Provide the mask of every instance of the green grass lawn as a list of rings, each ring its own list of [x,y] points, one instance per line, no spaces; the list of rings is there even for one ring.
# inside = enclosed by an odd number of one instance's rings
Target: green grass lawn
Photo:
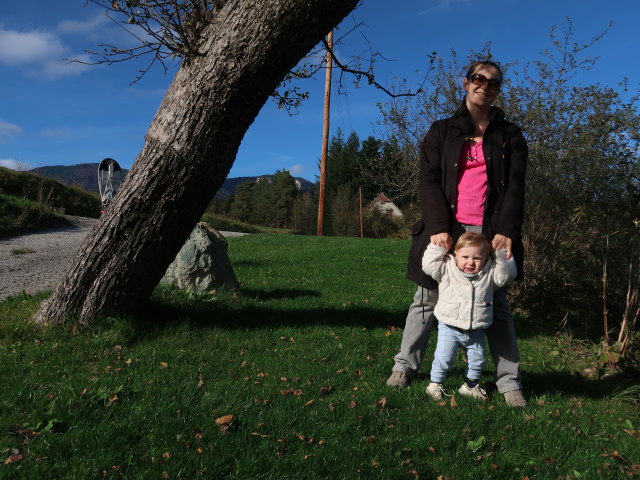
[[[437,404],[425,395],[425,374],[404,391],[384,386],[400,343],[405,313],[415,287],[403,277],[408,241],[263,235],[230,238],[229,252],[243,290],[238,294],[220,293],[197,297],[166,289],[157,291],[146,313],[138,319],[109,319],[74,334],[70,325],[39,328],[25,322],[45,296],[15,296],[0,304],[0,363],[4,372],[0,393],[0,478],[291,478],[560,479],[625,478],[637,474],[640,462],[638,406],[614,394],[626,384],[597,377],[597,346],[541,326],[534,318],[517,318],[523,375],[530,407],[523,411],[508,408],[499,394],[485,403],[457,396]],[[463,381],[462,359],[445,386],[455,389]],[[433,336],[423,372],[427,372],[436,342]],[[484,380],[491,381],[492,366],[489,361]]]

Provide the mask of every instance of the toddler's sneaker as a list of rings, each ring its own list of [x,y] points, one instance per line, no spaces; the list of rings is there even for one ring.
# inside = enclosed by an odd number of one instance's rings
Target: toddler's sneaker
[[[431,382],[426,389],[426,393],[432,398],[435,400],[441,400],[446,393],[445,392],[443,388],[441,383],[439,383]]]
[[[488,397],[486,391],[482,388],[480,384],[477,384],[473,387],[469,387],[465,381],[458,391],[461,395],[470,396],[479,399],[483,400],[487,400]]]

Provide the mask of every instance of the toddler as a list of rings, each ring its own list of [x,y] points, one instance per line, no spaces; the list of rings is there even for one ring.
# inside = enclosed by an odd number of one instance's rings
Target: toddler
[[[486,391],[480,386],[479,381],[485,361],[484,342],[484,330],[491,325],[493,314],[493,291],[511,283],[516,278],[516,266],[512,256],[507,260],[507,250],[496,251],[494,260],[491,255],[491,246],[487,238],[479,233],[467,232],[459,238],[454,248],[455,256],[449,254],[447,250],[434,244],[429,244],[422,259],[422,269],[438,283],[439,296],[434,312],[438,322],[438,339],[427,394],[439,401],[445,393],[442,384],[453,365],[458,347],[462,347],[465,351],[467,359],[467,369],[464,383],[458,390],[460,394],[482,399],[487,399]]]

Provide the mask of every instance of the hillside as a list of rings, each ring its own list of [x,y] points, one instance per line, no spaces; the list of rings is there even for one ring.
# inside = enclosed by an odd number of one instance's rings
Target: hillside
[[[35,168],[29,171],[45,177],[54,179],[64,184],[69,186],[81,188],[88,191],[94,192],[98,192],[97,174],[98,170],[98,163],[88,163],[69,166],[48,166]],[[273,175],[263,175],[261,176],[235,177],[226,179],[221,187],[215,195],[215,200],[223,200],[233,195],[237,186],[246,181],[255,181],[258,179],[266,179],[268,182]],[[300,177],[294,177],[296,181],[296,185],[299,190],[311,192],[315,189],[316,184]],[[129,170],[122,168],[123,178]]]
[[[42,228],[67,223],[62,215],[69,215],[98,218],[100,210],[100,202],[97,195],[77,188],[67,186],[55,180],[49,179],[30,172],[20,172],[0,167],[0,235],[32,231]]]

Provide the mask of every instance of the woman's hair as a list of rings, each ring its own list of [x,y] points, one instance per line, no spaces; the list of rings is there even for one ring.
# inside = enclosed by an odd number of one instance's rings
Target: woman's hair
[[[466,232],[460,236],[454,247],[454,251],[457,252],[459,249],[467,247],[482,247],[482,251],[486,258],[489,258],[491,251],[491,246],[486,236],[480,233],[470,232]]]
[[[479,61],[475,61],[471,63],[467,71],[466,76],[467,78],[472,75],[479,66],[490,66],[496,68],[500,75],[501,80],[503,75],[501,68],[498,64],[492,61],[488,60],[481,60]]]

